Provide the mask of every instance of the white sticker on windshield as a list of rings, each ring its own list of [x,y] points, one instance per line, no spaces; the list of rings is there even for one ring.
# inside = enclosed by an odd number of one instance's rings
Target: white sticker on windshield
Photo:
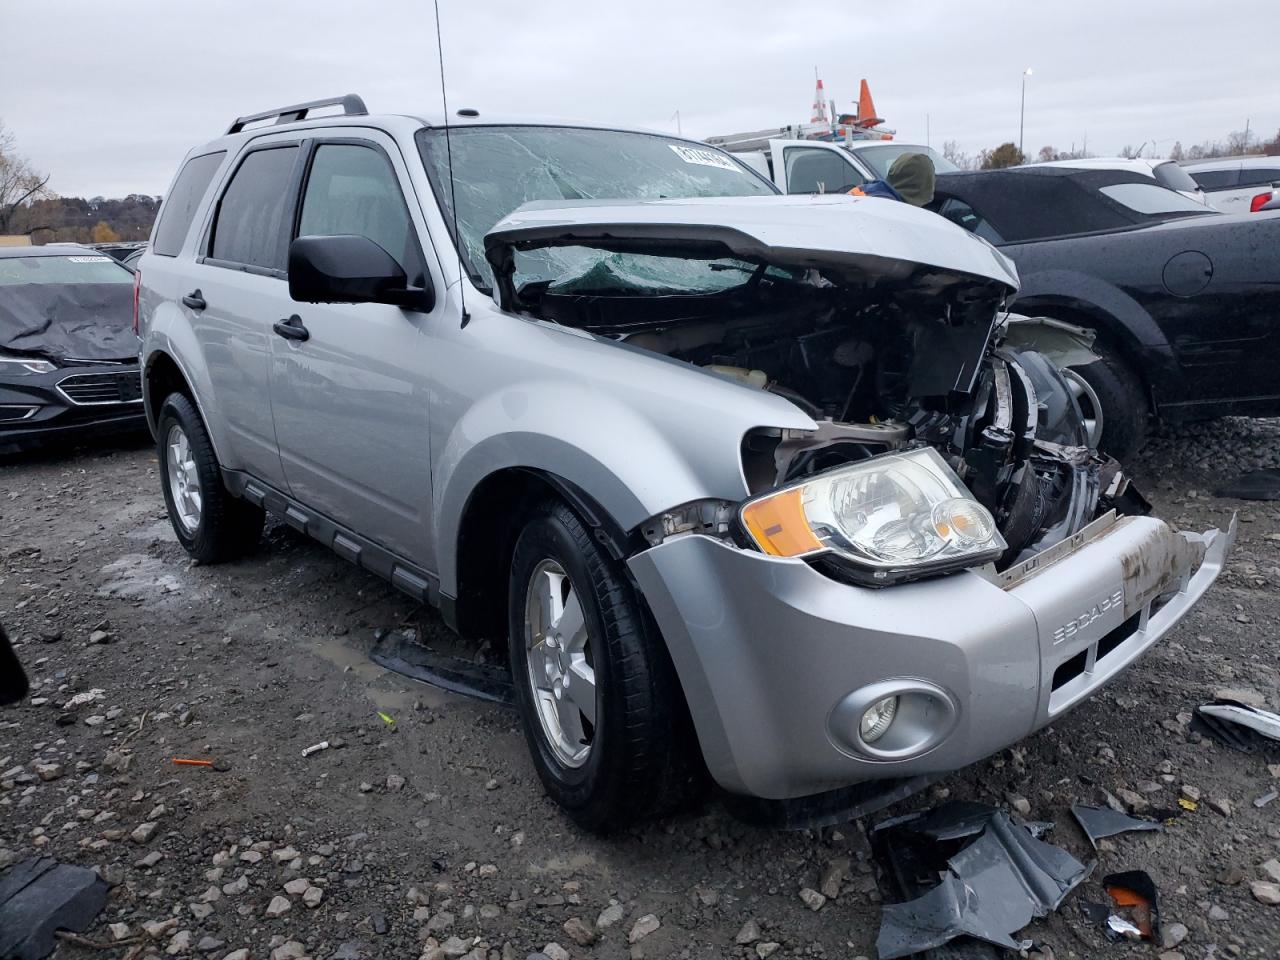
[[[72,256],[67,258],[70,262],[77,263],[110,262],[111,258],[106,256]]]
[[[714,167],[734,171],[738,169],[732,160],[715,150],[697,148],[675,144],[667,144],[685,163]]]

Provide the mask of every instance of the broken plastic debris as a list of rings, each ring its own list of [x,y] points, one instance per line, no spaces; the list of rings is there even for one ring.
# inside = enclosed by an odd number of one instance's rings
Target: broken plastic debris
[[[1254,799],[1253,803],[1256,808],[1263,808],[1280,796],[1280,792],[1275,790],[1271,790]]]
[[[1234,700],[1220,699],[1211,701],[1197,708],[1193,721],[1192,728],[1207,734],[1224,745],[1245,753],[1255,752],[1261,742],[1280,741],[1280,715]]]
[[[1182,809],[1193,812],[1198,809],[1198,803],[1186,798],[1178,798],[1178,804]]]
[[[509,670],[493,665],[468,661],[461,658],[439,654],[396,631],[379,637],[378,642],[370,653],[370,659],[383,668],[419,681],[456,693],[491,702],[509,705],[514,704],[514,687]]]
[[[303,749],[302,754],[303,757],[307,757],[313,754],[330,748],[330,742],[326,740],[320,742]]]
[[[175,758],[171,759],[174,765],[187,766],[207,767],[211,768],[214,767],[214,761],[210,760],[182,758]]]
[[[1007,812],[975,803],[951,803],[927,813],[895,818],[874,828],[871,837],[885,873],[898,888],[898,893],[915,898],[885,905],[876,948],[882,960],[901,957],[937,947],[957,937],[968,935],[1011,950],[1025,950],[1031,942],[1015,940],[1012,934],[1057,908],[1068,893],[1091,871],[1064,850],[1038,839],[1027,825],[1014,821]],[[920,878],[941,878],[931,888]]]
[[[89,928],[106,904],[108,886],[94,871],[81,867],[58,863],[50,858],[33,858],[15,864],[0,877],[0,956],[10,960],[38,960],[52,953],[57,945],[54,933],[58,930],[84,931]]]
[[[1071,813],[1096,850],[1099,839],[1135,831],[1160,831],[1164,828],[1160,823],[1151,820],[1136,818],[1105,808],[1077,804],[1071,807]]]
[[[1102,879],[1103,886],[1113,901],[1113,908],[1107,919],[1107,933],[1115,938],[1154,940],[1159,936],[1159,917],[1157,892],[1153,881],[1145,871],[1135,870],[1108,875]]]
[[[395,719],[383,711],[378,711],[377,715],[382,719],[384,723],[390,726],[395,726]]]

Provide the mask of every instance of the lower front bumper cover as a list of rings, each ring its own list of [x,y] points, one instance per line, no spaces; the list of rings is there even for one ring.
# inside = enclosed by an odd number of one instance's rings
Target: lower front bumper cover
[[[0,447],[19,446],[87,433],[102,434],[146,429],[146,423],[140,395],[140,376],[137,364],[87,364],[61,367],[51,373],[0,378]]]
[[[876,590],[837,583],[802,561],[769,557],[699,534],[676,537],[630,558],[629,565],[665,638],[691,710],[705,760],[718,783],[730,791],[774,800],[808,796],[862,781],[912,777],[960,769],[1020,740],[1096,690],[1161,638],[1189,610],[1219,574],[1236,530],[1178,535],[1154,517],[1123,517],[1015,584],[995,584],[974,571]],[[903,761],[862,756],[832,739],[831,712],[850,692],[888,678],[911,678],[938,685],[953,695],[959,714],[949,735],[927,752]]]

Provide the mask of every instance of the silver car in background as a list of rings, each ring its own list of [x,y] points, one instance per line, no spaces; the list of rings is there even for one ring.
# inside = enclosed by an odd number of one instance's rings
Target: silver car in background
[[[148,416],[157,437],[164,493],[178,539],[202,563],[235,559],[257,543],[265,509],[428,604],[464,635],[505,641],[532,760],[548,792],[584,827],[605,830],[671,808],[708,772],[724,790],[794,818],[900,793],[1015,742],[1080,702],[1168,633],[1218,575],[1234,531],[1181,534],[1148,515],[1119,466],[1086,446],[1080,413],[1054,363],[1021,345],[1001,306],[1018,285],[1013,265],[989,245],[931,213],[888,201],[844,196],[780,197],[769,183],[717,148],[667,135],[463,115],[442,123],[408,116],[369,116],[357,96],[243,117],[183,162],[139,268],[139,325]],[[340,107],[341,116],[313,117],[316,106]]]

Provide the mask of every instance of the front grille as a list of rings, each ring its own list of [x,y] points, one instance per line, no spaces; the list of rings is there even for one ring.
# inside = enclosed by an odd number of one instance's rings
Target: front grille
[[[1080,651],[1068,660],[1059,665],[1055,671],[1051,683],[1051,690],[1056,691],[1083,674],[1089,667],[1089,653],[1093,650],[1095,663],[1102,660],[1132,636],[1140,628],[1143,611],[1139,611],[1103,636],[1095,644]]]
[[[71,403],[79,405],[117,404],[142,402],[142,391],[140,373],[136,371],[129,372],[82,374],[67,377],[58,382],[58,389]]]

